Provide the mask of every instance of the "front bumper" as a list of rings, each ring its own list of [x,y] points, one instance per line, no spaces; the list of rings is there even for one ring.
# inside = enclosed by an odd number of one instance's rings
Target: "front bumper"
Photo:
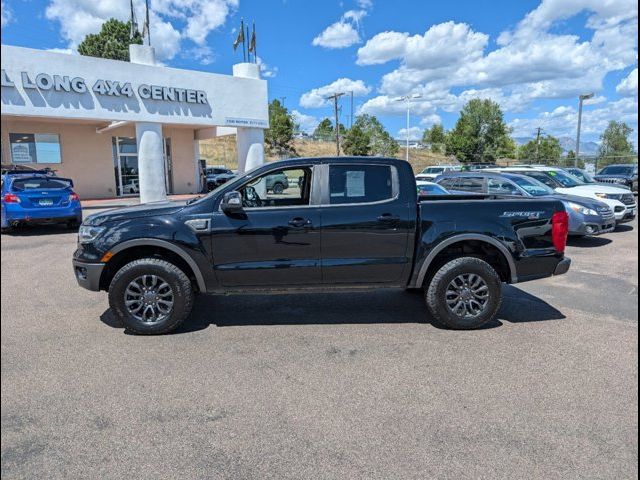
[[[105,263],[86,263],[74,259],[72,262],[75,277],[79,285],[84,288],[93,291],[100,291],[100,280],[102,272],[105,266]]]
[[[565,274],[570,268],[571,263],[571,259],[567,257],[564,257],[557,265],[554,271],[553,275],[555,276]]]

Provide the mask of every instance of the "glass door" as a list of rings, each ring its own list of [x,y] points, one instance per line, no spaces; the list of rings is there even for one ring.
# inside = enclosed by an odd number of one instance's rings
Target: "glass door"
[[[113,147],[114,165],[116,188],[117,196],[139,195],[139,175],[136,137],[113,137],[112,141]]]
[[[136,137],[112,137],[113,161],[117,196],[122,196],[139,195],[139,173]],[[164,156],[164,167],[165,183],[167,194],[173,193],[171,138],[164,138],[163,146]]]

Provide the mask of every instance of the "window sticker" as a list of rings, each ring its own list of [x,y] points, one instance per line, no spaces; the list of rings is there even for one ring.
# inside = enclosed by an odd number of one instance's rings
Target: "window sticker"
[[[347,197],[365,197],[365,171],[346,171],[346,191]]]

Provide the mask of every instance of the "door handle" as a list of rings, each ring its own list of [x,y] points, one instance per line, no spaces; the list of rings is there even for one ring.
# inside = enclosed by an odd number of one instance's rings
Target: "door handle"
[[[377,216],[377,220],[381,222],[390,222],[399,221],[401,217],[387,213]]]
[[[290,226],[294,227],[299,228],[307,226],[311,226],[311,220],[299,217],[297,217],[292,219],[288,222]]]

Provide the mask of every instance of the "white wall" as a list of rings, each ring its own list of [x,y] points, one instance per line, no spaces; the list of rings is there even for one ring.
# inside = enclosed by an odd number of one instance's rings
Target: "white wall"
[[[2,85],[2,115],[12,115],[116,121],[121,120],[181,124],[197,126],[238,126],[264,128],[268,127],[268,109],[267,84],[264,80],[138,64],[120,61],[73,55],[2,45],[1,50]],[[204,103],[181,101],[143,99],[139,93],[142,85],[188,89],[199,92]],[[40,74],[57,75],[62,79],[81,78],[88,89],[85,93],[42,88],[25,88]],[[93,91],[93,86],[100,81],[118,82],[117,91],[122,91],[122,86],[129,83],[133,96],[102,94]],[[22,73],[29,80],[25,83]]]

